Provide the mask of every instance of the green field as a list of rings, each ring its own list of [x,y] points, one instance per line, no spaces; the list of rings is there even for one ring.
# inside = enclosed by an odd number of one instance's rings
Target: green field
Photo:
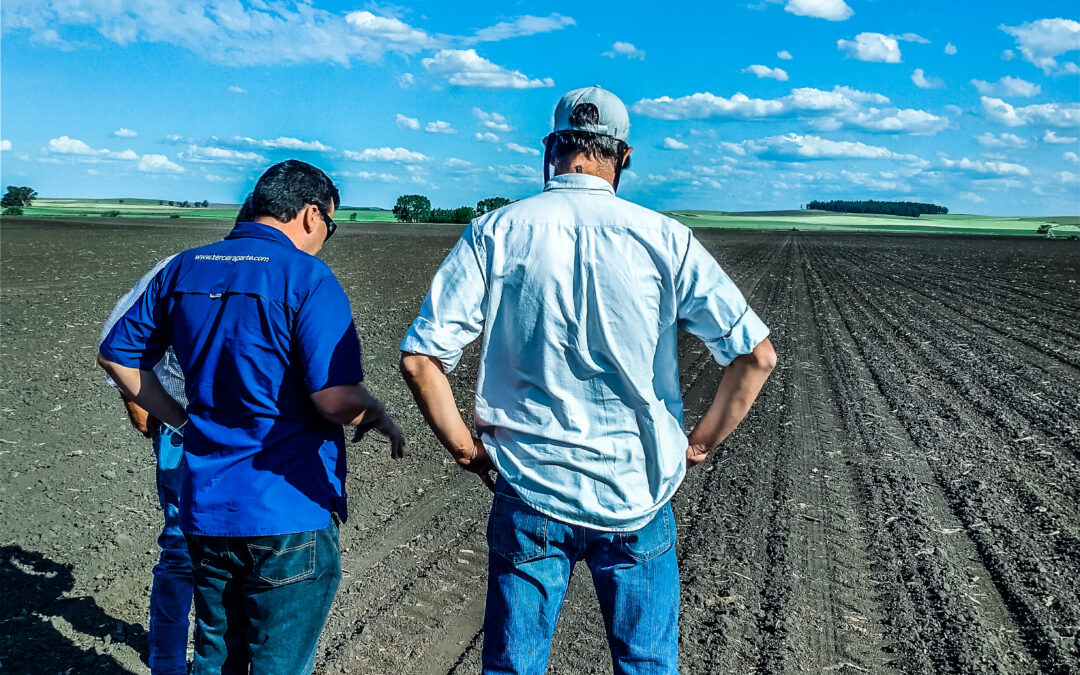
[[[1080,216],[1049,217],[1045,218],[997,217],[960,214],[930,215],[914,218],[869,214],[850,214],[805,210],[758,212],[691,211],[667,211],[670,216],[691,227],[755,230],[789,230],[866,233],[901,233],[1034,236],[1041,223],[1050,222],[1057,224],[1055,233],[1057,237],[1080,236]],[[144,219],[167,219],[174,216],[183,219],[234,221],[239,206],[234,204],[211,204],[208,208],[167,206],[156,200],[123,198],[119,199],[37,199],[31,207],[25,208],[23,217],[54,218],[117,218],[109,212],[120,212],[118,218]],[[344,206],[336,211],[334,218],[338,223],[359,222],[394,222],[395,218],[390,210]]]
[[[234,220],[239,208],[237,204],[210,204],[209,208],[195,207],[180,207],[163,205],[157,200],[123,198],[91,200],[79,199],[36,199],[31,207],[24,208],[24,217],[100,217],[112,211],[120,212],[120,218],[159,218],[166,219],[174,215],[184,219]],[[396,220],[389,210],[343,207],[334,212],[334,220],[340,222],[353,222],[349,219],[355,212],[357,222],[384,222]]]
[[[955,234],[1033,236],[1041,223],[1052,222],[1058,224],[1054,234],[1059,237],[1080,234],[1080,216],[1037,218],[997,217],[959,214],[941,215],[925,215],[915,218],[870,214],[848,214],[808,210],[803,211],[750,212],[738,213],[707,211],[671,211],[668,215],[691,227],[760,230],[791,230],[831,232]]]

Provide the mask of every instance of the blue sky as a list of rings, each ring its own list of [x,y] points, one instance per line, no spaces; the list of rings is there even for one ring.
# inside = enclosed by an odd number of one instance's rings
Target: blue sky
[[[4,0],[0,54],[0,181],[32,186],[46,197],[131,197],[239,202],[266,165],[291,156],[307,160],[332,173],[347,204],[389,207],[400,193],[426,193],[436,206],[453,207],[493,195],[521,198],[541,188],[541,145],[557,98],[567,90],[598,83],[619,95],[630,108],[633,163],[619,194],[657,209],[761,210],[795,208],[812,199],[904,199],[940,203],[957,212],[1003,215],[1080,215],[1080,11],[1075,0],[1022,2],[839,0],[763,0],[699,3],[419,2],[402,5],[357,2],[249,0]]]

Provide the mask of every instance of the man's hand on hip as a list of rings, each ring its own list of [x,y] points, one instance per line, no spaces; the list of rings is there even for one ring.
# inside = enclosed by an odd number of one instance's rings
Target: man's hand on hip
[[[483,443],[480,439],[472,437],[472,451],[468,455],[453,453],[456,461],[461,468],[479,476],[490,491],[494,492],[495,482],[491,474],[495,467]]]
[[[695,466],[705,460],[708,456],[710,450],[703,444],[692,444],[687,447],[686,454],[686,460],[687,468]]]
[[[144,436],[148,438],[152,437],[154,431],[160,422],[144,409],[126,396],[121,394],[132,427]]]

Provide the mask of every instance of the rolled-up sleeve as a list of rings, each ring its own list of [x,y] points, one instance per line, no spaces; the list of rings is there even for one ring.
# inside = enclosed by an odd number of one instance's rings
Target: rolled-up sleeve
[[[691,234],[685,257],[676,278],[676,291],[678,299],[678,319],[680,328],[700,338],[720,365],[726,366],[736,357],[749,353],[769,335],[769,329],[747,304],[743,294],[701,244]]]
[[[482,332],[484,321],[483,303],[486,295],[486,281],[482,264],[483,253],[477,241],[476,224],[468,226],[435,275],[418,317],[413,321],[400,345],[400,351],[432,356],[440,360],[446,372],[453,370],[460,360],[463,348],[475,339]]]

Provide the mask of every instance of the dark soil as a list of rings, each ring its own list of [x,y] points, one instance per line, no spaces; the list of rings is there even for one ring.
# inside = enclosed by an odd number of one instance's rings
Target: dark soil
[[[1075,242],[1011,239],[742,233],[704,230],[697,232],[771,327],[780,362],[753,412],[715,458],[693,470],[675,499],[682,575],[681,670],[686,673],[1079,672],[1080,666],[1080,247]],[[159,520],[149,443],[129,428],[118,398],[94,364],[99,329],[116,299],[161,257],[223,236],[229,224],[18,220],[3,223],[0,304],[0,672],[146,672],[146,612]],[[430,434],[397,373],[397,345],[461,227],[344,226],[323,253],[350,296],[363,344],[369,386],[395,413],[409,437],[408,457],[397,463],[375,438],[350,447],[350,519],[342,531],[344,577],[321,644],[317,673],[477,673],[486,573],[485,525],[490,496],[475,477],[459,472]],[[602,621],[585,567],[573,579],[552,650],[551,673],[610,673]],[[680,372],[690,425],[710,401],[722,371],[699,342],[688,338],[680,343]],[[468,418],[477,353],[473,347],[451,378]]]

